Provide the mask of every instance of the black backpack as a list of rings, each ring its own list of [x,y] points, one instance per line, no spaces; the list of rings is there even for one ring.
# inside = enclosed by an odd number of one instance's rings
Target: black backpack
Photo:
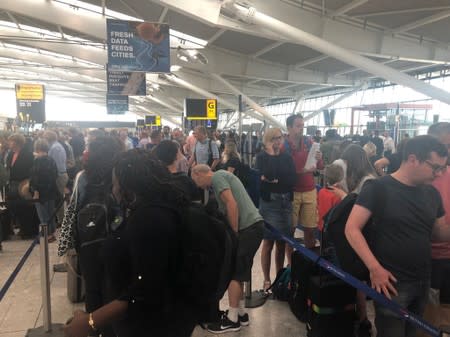
[[[85,196],[77,207],[78,210],[76,218],[75,239],[78,248],[82,249],[88,246],[100,243],[110,237],[112,231],[121,224],[120,217],[116,218],[114,215],[113,208],[115,203],[111,194],[111,187],[103,184],[88,184],[86,187],[86,191]]]
[[[281,301],[288,301],[290,296],[291,290],[290,292],[291,286],[291,267],[289,266],[283,268],[278,271],[275,279],[268,290],[271,290],[274,298]]]
[[[221,214],[213,207],[205,207],[201,204],[193,203],[175,211],[180,215],[181,220],[178,228],[179,246],[179,260],[175,277],[178,293],[196,312],[199,323],[211,322],[219,319],[219,302],[226,291],[234,273],[237,247],[237,236],[229,224],[225,216]]]
[[[250,171],[251,169],[249,165],[241,161],[239,167],[237,171],[237,176],[240,180],[242,182],[243,186],[247,188],[249,186],[250,176]]]
[[[348,242],[345,233],[345,227],[347,220],[358,197],[357,193],[349,193],[341,202],[332,208],[324,217],[324,228],[326,240],[334,246],[337,258],[342,269],[360,280],[369,280],[369,272],[367,268]],[[376,230],[375,218],[379,218],[374,213],[363,228],[363,234],[370,248],[374,246]],[[384,186],[376,180],[369,181],[375,184],[375,194],[377,209],[376,213],[382,210],[384,205]]]

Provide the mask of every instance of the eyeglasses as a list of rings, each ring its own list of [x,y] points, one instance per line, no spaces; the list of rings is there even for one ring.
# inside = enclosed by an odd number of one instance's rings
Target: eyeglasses
[[[282,140],[283,137],[281,136],[277,136],[279,137],[274,137],[270,140],[273,142],[279,140],[277,141]]]
[[[441,165],[433,163],[427,160],[425,160],[425,162],[432,170],[433,174],[436,174],[441,172],[445,172],[447,170],[447,166],[445,165]]]

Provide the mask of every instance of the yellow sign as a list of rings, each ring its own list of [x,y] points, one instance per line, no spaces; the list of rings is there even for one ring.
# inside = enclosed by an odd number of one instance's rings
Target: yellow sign
[[[44,98],[44,86],[39,84],[16,84],[16,98],[22,100],[43,100]]]
[[[216,104],[216,100],[214,99],[210,99],[206,100],[207,119],[217,119],[217,116],[216,111],[217,113]]]
[[[145,119],[145,125],[148,126],[161,126],[161,116],[146,116]]]

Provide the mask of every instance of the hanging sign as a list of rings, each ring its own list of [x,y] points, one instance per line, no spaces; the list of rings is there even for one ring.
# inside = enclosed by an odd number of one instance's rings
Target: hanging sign
[[[109,94],[121,95],[138,96],[146,96],[146,78],[145,73],[141,72],[123,72],[107,71],[107,89]]]
[[[170,41],[169,26],[165,24],[147,22],[127,21],[107,19],[107,34],[108,56],[108,70],[121,71],[134,71],[147,72],[166,73],[170,72]]]
[[[161,117],[159,116],[155,116],[147,115],[149,116],[145,116],[145,125],[148,126],[161,126]]]
[[[22,122],[31,123],[43,123],[45,120],[45,89],[44,85],[38,84],[16,84],[15,87],[16,97],[17,115],[18,119]]]
[[[107,94],[107,113],[110,114],[125,114],[129,109],[129,103],[128,96],[124,95],[113,95]]]

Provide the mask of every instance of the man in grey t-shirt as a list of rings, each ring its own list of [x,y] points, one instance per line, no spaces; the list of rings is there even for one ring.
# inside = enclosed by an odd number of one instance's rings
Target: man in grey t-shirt
[[[194,130],[194,137],[196,138],[196,142],[194,148],[193,155],[189,161],[190,166],[198,164],[206,164],[210,166],[213,172],[220,161],[220,156],[218,148],[216,142],[208,138],[207,129],[203,126],[197,126]]]
[[[240,330],[241,325],[248,325],[248,315],[245,311],[245,305],[243,299],[243,282],[251,281],[251,270],[254,257],[262,240],[264,231],[264,226],[263,219],[254,205],[241,182],[235,175],[227,171],[221,170],[214,173],[208,165],[201,164],[195,166],[192,170],[192,178],[199,187],[205,189],[212,188],[220,209],[226,216],[231,227],[238,234],[238,247],[235,272],[228,287],[229,307],[227,314],[223,315],[220,322],[208,325],[208,330],[213,333],[220,333]]]

